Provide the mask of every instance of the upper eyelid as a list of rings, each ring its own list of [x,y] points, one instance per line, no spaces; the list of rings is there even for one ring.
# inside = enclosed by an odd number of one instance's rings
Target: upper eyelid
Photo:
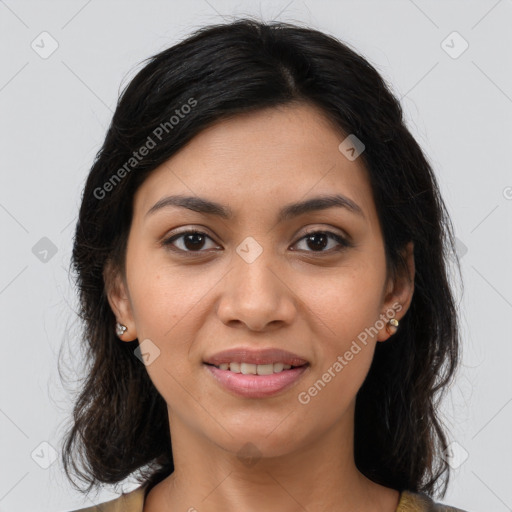
[[[203,226],[196,227],[187,225],[185,226],[174,228],[180,231],[167,234],[162,237],[164,241],[177,236],[195,232],[206,235],[213,239],[216,237],[210,234],[210,230]],[[341,237],[347,240],[347,241],[351,240],[351,237],[344,229],[328,226],[324,227],[310,227],[305,229],[307,230],[300,235],[301,238],[309,234],[320,232],[332,233]],[[340,232],[332,231],[334,230],[338,230]]]

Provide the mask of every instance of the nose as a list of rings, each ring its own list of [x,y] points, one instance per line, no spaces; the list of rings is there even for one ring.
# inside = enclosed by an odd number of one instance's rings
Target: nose
[[[218,315],[222,322],[229,326],[242,325],[253,331],[266,331],[292,323],[297,312],[297,299],[286,279],[285,273],[277,267],[264,252],[252,262],[248,262],[237,254],[234,255],[231,269],[222,281],[223,286],[217,310]]]

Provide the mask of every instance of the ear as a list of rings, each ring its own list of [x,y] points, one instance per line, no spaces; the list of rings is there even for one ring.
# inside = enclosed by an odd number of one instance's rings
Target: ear
[[[387,331],[388,321],[391,317],[388,313],[395,311],[394,317],[399,321],[406,313],[411,303],[414,291],[415,262],[414,259],[414,246],[412,241],[407,244],[402,253],[406,264],[404,269],[401,265],[395,275],[389,278],[386,289],[383,307],[383,314],[381,317],[385,322],[385,326],[378,332],[377,341],[385,341],[392,335]]]
[[[105,290],[109,304],[116,318],[116,321],[127,327],[126,331],[119,337],[123,341],[131,341],[136,340],[137,336],[131,302],[129,296],[126,283],[119,269],[109,260],[105,265],[103,272],[103,277],[105,285]],[[111,329],[115,329],[114,325]]]

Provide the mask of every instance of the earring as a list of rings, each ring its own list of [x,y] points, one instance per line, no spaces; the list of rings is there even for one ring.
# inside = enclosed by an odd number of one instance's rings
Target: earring
[[[127,329],[128,328],[124,325],[118,322],[116,322],[116,332],[117,336],[121,337],[125,332]]]
[[[395,318],[393,318],[389,320],[387,326],[386,324],[386,329],[389,334],[392,335],[396,333],[399,325],[399,321]]]

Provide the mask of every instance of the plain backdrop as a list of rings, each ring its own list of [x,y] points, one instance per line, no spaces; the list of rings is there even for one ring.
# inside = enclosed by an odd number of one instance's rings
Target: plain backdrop
[[[455,226],[465,288],[458,296],[463,342],[462,367],[442,407],[453,445],[448,457],[455,470],[444,502],[474,512],[503,512],[512,510],[512,435],[511,329],[512,307],[512,169],[510,161],[512,126],[512,74],[510,52],[512,45],[512,4],[511,0],[430,2],[423,0],[369,1],[288,0],[266,1],[190,0],[186,2],[89,0],[44,1],[0,0],[0,223],[2,238],[0,249],[0,308],[2,337],[0,423],[0,512],[59,512],[90,505],[118,496],[110,487],[92,498],[75,492],[65,478],[57,455],[72,408],[72,391],[61,382],[56,363],[63,347],[68,372],[79,377],[80,359],[75,291],[68,270],[74,225],[85,178],[104,137],[120,91],[139,68],[142,60],[186,37],[195,28],[252,14],[264,19],[303,23],[339,37],[365,56],[383,75],[400,99],[411,131],[424,149],[435,170]],[[129,491],[135,484],[128,480],[124,488]]]

